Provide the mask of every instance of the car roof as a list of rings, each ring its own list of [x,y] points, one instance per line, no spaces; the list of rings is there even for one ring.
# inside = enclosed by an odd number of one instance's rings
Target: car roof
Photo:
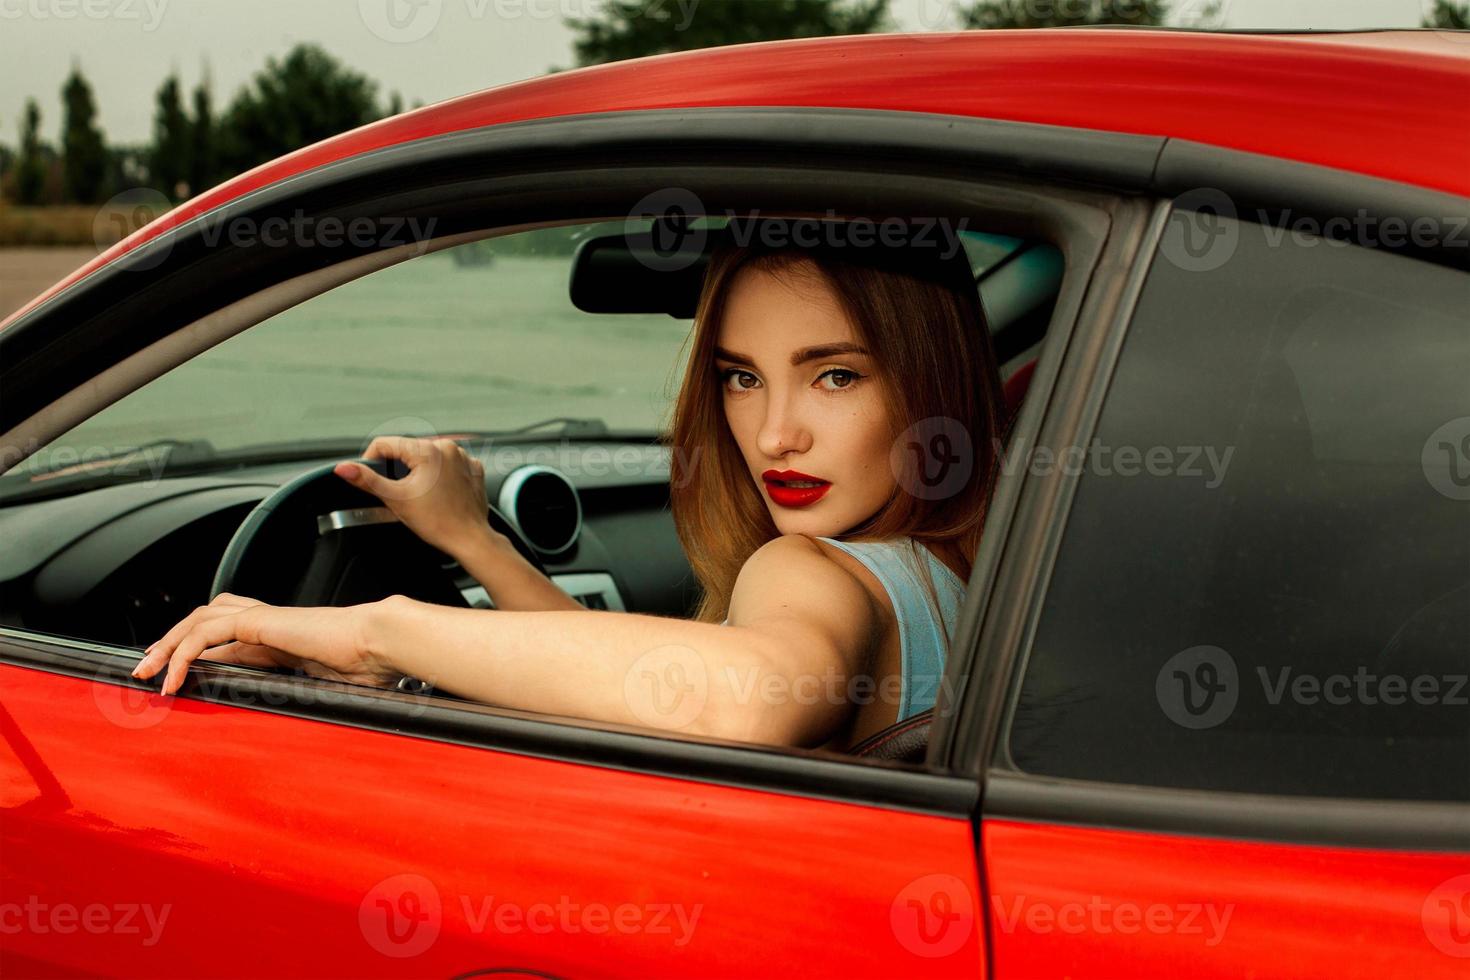
[[[800,106],[938,113],[1184,139],[1337,168],[1470,197],[1470,37],[1470,32],[1438,30],[1287,34],[1090,28],[864,35],[731,45],[599,65],[502,85],[380,120],[282,156],[206,191],[119,242],[12,315],[7,322],[164,231],[261,187],[342,159],[423,138],[503,123],[594,113],[703,107]]]

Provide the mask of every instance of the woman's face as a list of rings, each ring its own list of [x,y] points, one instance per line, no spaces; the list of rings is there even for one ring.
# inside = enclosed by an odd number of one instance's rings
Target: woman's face
[[[886,503],[897,485],[889,463],[890,431],[877,375],[880,366],[865,352],[830,285],[814,264],[805,261],[774,274],[745,267],[731,284],[718,334],[715,365],[727,421],[753,480],[780,533],[835,536],[862,522]],[[805,477],[819,483],[811,490],[788,485]]]

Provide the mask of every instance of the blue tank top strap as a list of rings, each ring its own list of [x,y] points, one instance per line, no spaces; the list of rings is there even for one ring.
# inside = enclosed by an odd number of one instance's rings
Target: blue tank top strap
[[[901,653],[901,685],[898,721],[934,707],[948,649],[965,587],[965,582],[926,547],[908,537],[879,541],[851,542],[821,536],[826,541],[847,552],[865,565],[882,584],[893,603],[900,635]],[[926,560],[934,583],[938,608],[936,617],[915,552]]]

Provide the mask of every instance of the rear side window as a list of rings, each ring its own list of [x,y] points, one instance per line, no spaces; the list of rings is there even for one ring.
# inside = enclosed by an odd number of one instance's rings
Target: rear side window
[[[1234,251],[1205,270],[1186,248],[1186,223],[1173,221],[1150,271],[1092,442],[1073,462],[1082,473],[1007,738],[1012,763],[1025,772],[1124,783],[1303,795],[1432,800],[1470,800],[1470,274],[1405,257],[1232,220],[1221,226]]]

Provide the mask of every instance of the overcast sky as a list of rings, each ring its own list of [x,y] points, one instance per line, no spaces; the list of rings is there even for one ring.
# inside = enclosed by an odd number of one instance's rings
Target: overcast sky
[[[56,143],[61,123],[60,88],[73,62],[79,63],[97,95],[101,126],[109,143],[143,143],[150,137],[155,90],[170,70],[177,70],[188,91],[209,72],[217,110],[272,57],[303,41],[318,42],[342,61],[380,82],[382,93],[401,92],[405,107],[433,102],[572,65],[571,35],[562,18],[594,12],[601,0],[0,0],[0,142],[15,146],[25,99],[38,98],[45,138]],[[1223,0],[1226,27],[1331,28],[1416,26],[1433,0]],[[956,0],[891,0],[890,7],[901,29],[914,31],[953,28]],[[644,0],[679,12],[721,0]],[[1175,10],[1187,11],[1204,0],[1173,0]],[[1027,0],[1036,4],[1068,0]]]

